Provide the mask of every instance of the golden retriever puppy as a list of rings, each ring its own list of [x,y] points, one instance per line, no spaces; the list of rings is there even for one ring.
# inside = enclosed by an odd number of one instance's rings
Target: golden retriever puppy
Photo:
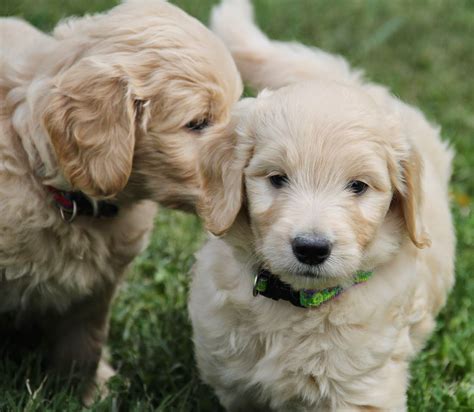
[[[205,145],[221,134],[230,119],[230,109],[241,93],[241,80],[231,56],[221,41],[198,21],[165,1],[139,0],[124,3],[106,13],[59,23],[51,37],[41,33],[26,23],[15,19],[1,19],[0,24],[1,45],[0,104],[0,316],[0,336],[7,339],[36,327],[48,348],[48,358],[55,368],[69,372],[73,366],[87,384],[83,398],[90,402],[93,378],[101,385],[113,372],[100,358],[107,333],[108,311],[116,286],[132,259],[146,247],[155,212],[155,202],[193,212],[200,187],[197,162]]]
[[[390,95],[385,88],[365,82],[357,72],[351,72],[344,60],[313,49],[271,42],[253,25],[248,2],[226,1],[214,13],[213,26],[229,45],[246,81],[255,86],[280,88],[240,102],[236,108],[234,132],[227,140],[235,145],[217,145],[201,159],[206,192],[199,207],[209,230],[222,238],[211,238],[198,255],[188,304],[194,331],[195,352],[202,378],[214,388],[222,404],[231,411],[267,410],[284,411],[398,411],[405,410],[409,360],[420,350],[433,329],[434,321],[453,283],[454,237],[448,202],[448,184],[452,154],[440,140],[438,127],[429,124],[420,112]]]

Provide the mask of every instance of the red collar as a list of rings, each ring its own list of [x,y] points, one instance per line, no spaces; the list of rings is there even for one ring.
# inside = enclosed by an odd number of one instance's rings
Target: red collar
[[[47,190],[51,193],[55,203],[59,210],[63,220],[70,223],[78,216],[88,216],[98,218],[104,217],[105,218],[116,216],[119,210],[117,205],[111,202],[101,200],[99,201],[89,198],[83,193],[78,191],[74,192],[63,191],[51,186],[46,186]]]

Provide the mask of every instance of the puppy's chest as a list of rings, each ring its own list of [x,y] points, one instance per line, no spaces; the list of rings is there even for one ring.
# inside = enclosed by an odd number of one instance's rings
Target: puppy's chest
[[[30,226],[19,230],[8,228],[8,245],[5,238],[0,251],[0,312],[15,311],[21,309],[44,310],[52,307],[60,310],[66,308],[73,299],[77,299],[90,293],[97,285],[105,280],[111,280],[114,275],[114,257],[110,251],[110,239],[98,232],[76,227],[56,226],[47,228]]]
[[[259,381],[259,385],[282,388],[287,387],[289,391],[295,384],[305,393],[315,398],[310,402],[315,403],[335,385],[340,385],[339,377],[356,376],[363,372],[378,368],[390,357],[398,339],[398,331],[389,327],[386,331],[382,325],[370,325],[351,321],[345,322],[340,318],[334,317],[329,305],[321,310],[304,313],[305,309],[297,309],[303,315],[291,316],[275,313],[271,321],[257,322],[258,315],[253,315],[255,322],[252,326],[246,321],[245,331],[235,332],[242,341],[235,347],[242,348],[248,347],[247,356],[252,352],[254,358],[248,363],[249,367],[247,381]],[[264,329],[254,334],[249,334],[249,331],[258,331],[263,325]],[[384,340],[380,342],[380,336],[384,336]]]

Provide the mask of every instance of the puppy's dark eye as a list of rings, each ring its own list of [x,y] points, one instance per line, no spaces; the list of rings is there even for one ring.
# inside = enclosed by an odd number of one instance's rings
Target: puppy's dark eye
[[[208,119],[196,119],[186,124],[186,128],[192,131],[199,132],[203,130],[208,127],[210,123]]]
[[[284,185],[288,183],[288,177],[285,175],[273,175],[269,177],[270,182],[272,185],[274,187],[278,189],[283,187]]]
[[[357,180],[352,180],[354,181],[350,181],[346,187],[346,189],[357,195],[361,195],[366,192],[368,188],[367,184],[361,181]]]

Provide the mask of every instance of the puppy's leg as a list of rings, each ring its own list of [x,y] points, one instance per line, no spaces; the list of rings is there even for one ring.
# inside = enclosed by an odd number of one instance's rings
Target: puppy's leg
[[[110,285],[106,289],[86,299],[72,305],[65,314],[52,316],[43,322],[45,326],[44,332],[48,342],[51,342],[48,352],[52,368],[62,375],[72,378],[74,382],[78,382],[84,404],[89,405],[98,397],[104,397],[107,393],[106,382],[114,373],[113,369],[108,364],[103,355],[103,346],[106,340],[108,332],[108,317],[110,304],[113,296],[114,286]]]
[[[407,359],[399,358],[396,354],[392,356],[383,367],[373,370],[344,383],[340,383],[340,387],[343,391],[343,395],[339,394],[335,397],[336,410],[361,411],[374,411],[401,412],[406,411],[406,395],[409,380]]]
[[[211,20],[211,29],[221,37],[233,55],[244,82],[257,89],[270,88],[274,89],[303,80],[320,79],[331,79],[348,84],[360,82],[360,72],[352,70],[345,60],[341,57],[330,54],[316,48],[307,47],[297,43],[289,43],[272,41],[254,24],[252,7],[249,0],[223,0],[221,4],[213,9]]]
[[[250,390],[244,392],[234,389],[232,391],[229,387],[225,388],[216,389],[216,395],[218,396],[219,400],[224,407],[226,411],[233,412],[256,412],[269,411],[270,407],[257,401],[258,395]]]

